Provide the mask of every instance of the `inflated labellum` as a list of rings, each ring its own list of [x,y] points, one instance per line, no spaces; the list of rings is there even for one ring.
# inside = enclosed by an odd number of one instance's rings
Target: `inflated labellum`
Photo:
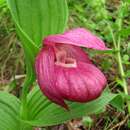
[[[50,35],[43,40],[44,46],[39,53],[36,59],[36,64],[35,64],[38,83],[42,91],[49,99],[57,104],[58,104],[67,109],[68,109],[68,107],[64,100],[68,100],[78,102],[87,102],[95,99],[100,96],[101,93],[105,87],[106,83],[106,79],[103,73],[93,64],[92,63],[88,56],[80,47],[84,47],[93,49],[102,50],[106,50],[108,49],[105,45],[103,41],[101,39],[94,35],[89,31],[82,28],[79,28],[68,31],[63,34]]]

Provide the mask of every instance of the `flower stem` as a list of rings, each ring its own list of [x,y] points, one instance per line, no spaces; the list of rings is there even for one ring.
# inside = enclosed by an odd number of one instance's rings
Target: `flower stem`
[[[22,88],[21,103],[21,108],[20,113],[21,119],[26,120],[28,119],[28,115],[27,100],[27,95],[29,91],[29,89],[33,82],[35,78],[33,71],[29,71],[27,67],[27,75]]]
[[[27,102],[27,92],[26,88],[28,87],[28,83],[26,78],[25,81],[23,85],[21,99],[21,108],[20,113],[21,119],[26,120],[28,118],[27,115],[27,106],[26,108]]]

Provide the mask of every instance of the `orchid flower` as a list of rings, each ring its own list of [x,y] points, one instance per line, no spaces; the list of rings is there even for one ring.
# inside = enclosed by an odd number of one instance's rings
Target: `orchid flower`
[[[67,109],[68,109],[68,107],[64,100],[66,100],[78,102],[87,102],[95,99],[100,96],[101,93],[105,87],[107,82],[105,77],[103,73],[94,65],[92,63],[87,54],[79,47],[84,47],[94,49],[101,50],[105,50],[109,49],[107,48],[102,40],[87,30],[82,28],[77,28],[64,33],[65,34],[60,34],[52,35],[48,36],[43,40],[44,46],[41,50],[36,59],[36,64],[35,64],[37,79],[42,92],[53,102]]]

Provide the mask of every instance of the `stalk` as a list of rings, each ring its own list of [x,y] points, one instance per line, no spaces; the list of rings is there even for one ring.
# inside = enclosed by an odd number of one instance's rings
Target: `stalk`
[[[121,51],[117,52],[117,59],[120,73],[121,78],[124,91],[125,94],[128,95],[129,95],[128,92],[128,87],[127,82],[125,76],[124,68],[123,67],[122,60],[120,52]],[[125,101],[127,102],[128,110],[129,116],[130,114],[130,101]]]
[[[23,85],[21,99],[21,108],[20,113],[21,119],[26,120],[28,119],[28,115],[27,102],[27,96],[29,89],[32,84],[33,80],[33,76],[30,80],[27,75],[27,79],[26,77],[25,81]]]
[[[128,86],[125,76],[125,72],[123,66],[121,54],[120,47],[121,49],[120,45],[121,47],[120,42],[120,35],[118,39],[117,47],[119,50],[116,55],[117,57],[118,64],[119,68],[120,76],[121,78],[124,91],[125,94],[128,95],[129,95],[128,90]],[[127,102],[128,112],[130,116],[130,101],[129,102],[127,99],[126,104]]]
[[[34,79],[33,75],[30,75],[30,73],[27,73],[27,76],[25,80],[22,88],[21,103],[20,114],[21,120],[28,120],[28,115],[27,100],[27,96],[30,86],[31,86]],[[21,124],[20,129],[23,130],[23,129],[28,130],[32,130],[33,129],[32,126],[29,125],[21,122]],[[26,128],[23,128],[24,127]]]
[[[23,84],[21,98],[21,104],[20,115],[22,120],[27,120],[28,119],[28,115],[27,100],[27,95],[29,91],[29,89],[33,82],[35,78],[33,71],[34,70],[30,70],[29,67],[30,67],[28,63],[26,67],[27,75]]]
[[[125,95],[129,95],[128,91],[128,87],[127,82],[125,76],[125,72],[123,66],[121,54],[121,50],[120,52],[121,48],[120,50],[121,46],[121,43],[120,45],[121,42],[120,43],[121,40],[120,36],[119,35],[118,40],[117,44],[114,36],[114,34],[110,25],[108,24],[109,29],[111,33],[113,40],[114,49],[115,49],[119,50],[115,52],[115,57],[117,60],[118,65],[119,69],[120,75],[122,82],[123,92],[124,90]],[[128,112],[130,116],[130,101],[126,100],[127,105],[128,109]],[[121,28],[121,25],[120,26]]]
[[[21,106],[20,113],[21,119],[26,120],[28,118],[27,111],[27,94],[25,89],[27,85],[26,84],[26,80],[25,83],[23,86],[21,98]]]

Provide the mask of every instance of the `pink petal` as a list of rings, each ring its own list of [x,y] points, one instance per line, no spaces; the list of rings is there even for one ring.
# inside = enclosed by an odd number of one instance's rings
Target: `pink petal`
[[[64,97],[64,99],[73,101],[82,102],[86,102],[97,98],[101,93],[105,87],[106,83],[106,79],[102,72],[97,68],[94,65],[81,62],[79,62],[77,68],[71,68],[67,69],[62,67],[56,66],[55,67],[57,68],[55,68],[57,75],[56,84],[57,82],[56,88],[59,93]]]
[[[44,43],[47,44],[51,45],[57,43],[71,44],[72,45],[84,47],[89,48],[100,50],[109,50],[107,49],[109,48],[105,47],[105,43],[98,37],[93,34],[89,31],[84,29],[85,28],[76,28],[78,29],[74,29],[70,31],[66,32],[63,34],[51,35],[47,37],[44,39]]]
[[[67,105],[65,103],[62,97],[63,96],[59,94],[55,88],[55,81],[56,79],[54,67],[54,58],[55,60],[54,49],[51,47],[44,47],[38,55],[36,59],[36,65],[35,63],[36,72],[38,83],[43,93],[52,101],[64,107],[64,108],[68,109]]]

